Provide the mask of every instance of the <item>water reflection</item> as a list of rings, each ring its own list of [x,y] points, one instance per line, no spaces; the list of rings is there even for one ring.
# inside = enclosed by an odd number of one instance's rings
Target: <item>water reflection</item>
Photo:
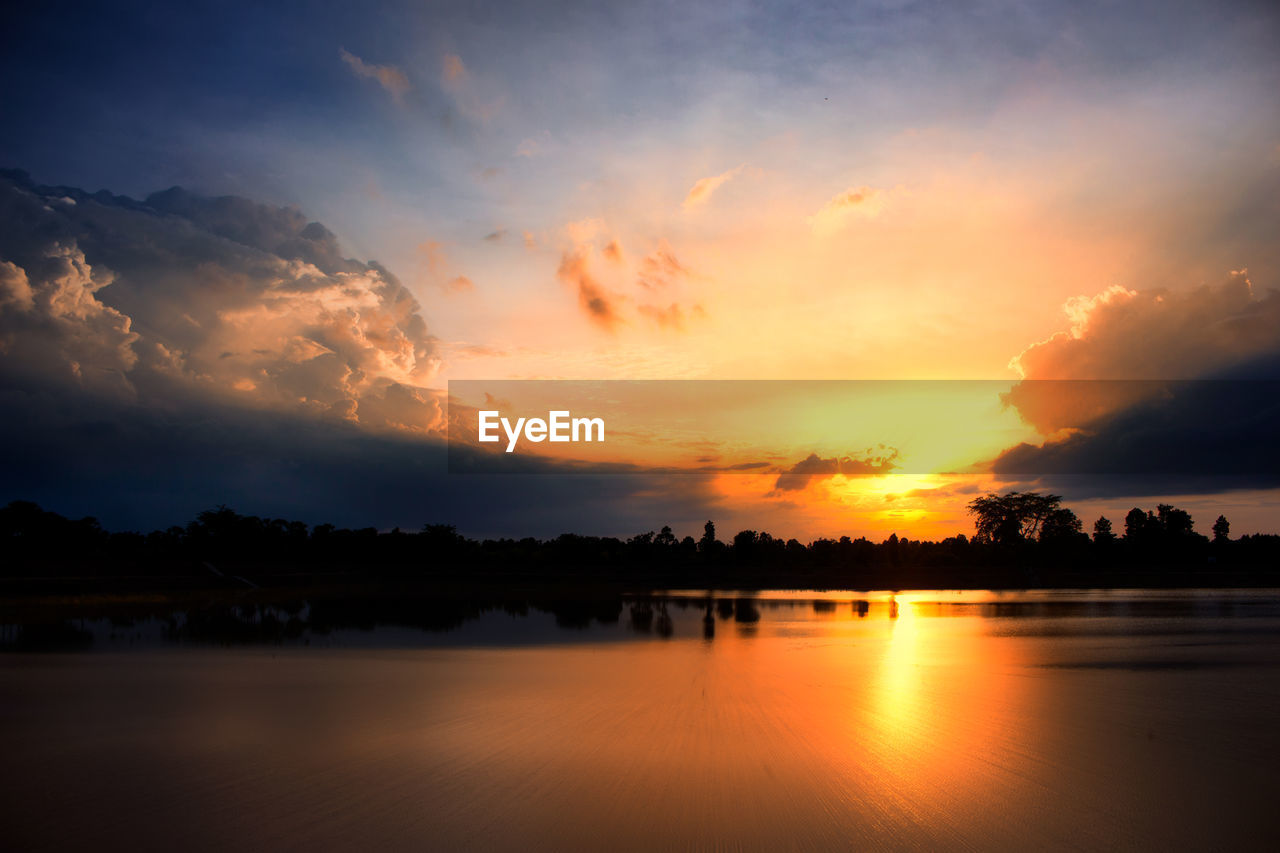
[[[1247,632],[1261,624],[1255,620],[1280,617],[1280,595],[1269,591],[1155,591],[998,593],[934,591],[868,594],[858,597],[837,593],[683,591],[643,593],[501,594],[416,592],[393,595],[320,595],[282,599],[261,591],[195,604],[141,600],[79,600],[21,605],[12,602],[0,609],[0,650],[18,651],[107,649],[147,645],[342,645],[346,643],[404,645],[509,644],[638,638],[717,640],[716,621],[731,621],[739,637],[813,631],[818,623],[831,623],[839,633],[847,623],[866,620],[902,626],[891,631],[896,647],[911,648],[917,619],[978,617],[993,634],[1053,636],[1145,632]]]
[[[225,601],[215,607],[45,611],[43,621],[6,620],[0,638],[11,651],[50,648],[114,651],[150,644],[148,654],[1,655],[0,802],[8,847],[230,846],[245,838],[288,839],[290,846],[336,848],[742,848],[1037,849],[1041,848],[1272,849],[1273,768],[1280,757],[1280,596],[1268,592],[969,595],[933,592],[739,593],[700,590],[643,594],[455,596]]]
[[[903,608],[896,596],[888,601],[889,634],[875,678],[873,693],[875,698],[873,719],[884,738],[897,741],[912,733],[908,723],[919,716],[920,653],[919,631],[916,617],[909,599]]]

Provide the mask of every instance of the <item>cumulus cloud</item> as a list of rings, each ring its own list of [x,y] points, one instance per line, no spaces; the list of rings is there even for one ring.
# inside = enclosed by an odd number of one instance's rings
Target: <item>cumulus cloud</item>
[[[1036,445],[1023,443],[1004,451],[992,464],[992,470],[1003,476],[1100,479],[1083,485],[1117,491],[1118,484],[1125,483],[1129,494],[1151,494],[1189,487],[1172,485],[1192,478],[1201,484],[1188,490],[1273,487],[1280,483],[1280,447],[1274,439],[1280,430],[1280,380],[1222,380],[1195,380],[1158,383],[1160,392],[1144,395],[1136,402],[1091,421],[1065,435]]]
[[[366,427],[428,431],[440,425],[439,410],[424,387],[440,366],[436,345],[411,294],[384,267],[343,258],[332,233],[292,208],[275,208],[232,197],[207,199],[175,188],[140,201],[103,193],[91,195],[75,189],[38,187],[18,172],[0,176],[0,272],[4,306],[0,321],[0,378],[15,384],[35,370],[61,372],[88,390],[132,394],[146,404],[163,404],[181,395],[353,421]],[[74,198],[75,205],[49,203],[60,195]]]
[[[864,186],[846,190],[829,200],[809,221],[815,232],[821,234],[830,234],[846,226],[851,218],[857,217],[874,218],[883,210],[885,203],[884,193],[871,187]]]
[[[390,65],[379,65],[367,63],[359,57],[341,48],[339,54],[342,60],[356,76],[375,80],[385,90],[399,103],[411,88],[407,76],[399,69]]]
[[[776,495],[786,491],[796,491],[804,489],[815,479],[826,479],[838,475],[850,476],[887,474],[898,467],[895,462],[898,456],[898,450],[882,447],[878,450],[869,450],[861,455],[824,458],[813,453],[778,476],[772,494]]]
[[[705,205],[720,187],[743,171],[745,163],[717,175],[699,179],[691,188],[684,199],[682,206],[687,209]]]
[[[589,269],[588,252],[583,247],[563,253],[557,273],[558,279],[576,290],[580,306],[592,321],[606,330],[613,331],[621,320],[614,305],[615,298],[608,295],[601,285],[592,275]]]
[[[24,260],[26,269],[8,261],[0,262],[0,356],[13,378],[25,383],[71,384],[87,390],[131,397],[135,391],[127,376],[139,358],[132,348],[139,336],[131,330],[131,319],[98,300],[97,293],[112,283],[113,276],[100,268],[95,270],[74,243],[54,243]]]
[[[603,257],[611,262],[620,264],[624,262],[624,258],[620,242],[615,238],[608,243],[602,250]]]
[[[1149,494],[1176,488],[1192,491],[1270,486],[1280,482],[1280,454],[1274,438],[1280,428],[1280,408],[1274,404],[1280,387],[1280,293],[1257,294],[1242,269],[1219,284],[1182,292],[1109,288],[1098,295],[1067,301],[1068,328],[1026,349],[1010,363],[1024,378],[1003,399],[1048,439],[1039,445],[1024,443],[1003,452],[991,466],[1000,475],[1051,477],[1096,475],[1087,482],[1110,493]]]
[[[29,310],[34,307],[34,295],[25,271],[9,262],[0,262],[0,310],[11,308],[20,312]]]
[[[297,211],[234,198],[210,199],[175,190],[140,200],[61,187],[39,187],[22,173],[0,174],[0,412],[0,444],[11,449],[0,482],[6,500],[31,498],[69,515],[97,514],[113,529],[150,529],[184,522],[209,507],[224,502],[243,512],[357,526],[397,524],[412,529],[429,520],[455,523],[471,535],[556,535],[570,517],[577,532],[610,534],[652,526],[656,518],[693,530],[716,512],[710,477],[665,478],[628,472],[609,477],[556,476],[562,470],[546,462],[539,477],[457,477],[447,473],[442,394],[425,386],[439,364],[439,343],[429,335],[412,296],[383,267],[343,257],[332,234]]]
[[[1076,427],[1160,392],[1159,383],[1132,380],[1183,380],[1217,375],[1262,357],[1280,353],[1280,294],[1273,290],[1259,298],[1244,270],[1232,272],[1221,284],[1180,292],[1158,289],[1137,291],[1113,286],[1092,297],[1075,297],[1063,306],[1069,321],[1068,328],[1026,348],[1009,363],[1024,380],[1005,399],[1017,407],[1023,418],[1047,436],[1057,430]]]
[[[1026,379],[1187,379],[1202,376],[1266,352],[1280,350],[1280,293],[1272,290],[1258,297],[1245,270],[1233,271],[1221,284],[1180,292],[1158,289],[1136,291],[1114,286],[1093,297],[1076,297],[1064,305],[1071,327],[1029,347],[1011,361],[1011,366]]]

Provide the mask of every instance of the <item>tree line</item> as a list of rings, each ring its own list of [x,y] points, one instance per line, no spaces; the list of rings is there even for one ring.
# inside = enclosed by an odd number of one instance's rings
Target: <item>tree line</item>
[[[826,586],[856,588],[1095,585],[1254,585],[1280,583],[1280,535],[1250,535],[1231,539],[1228,519],[1219,515],[1207,536],[1197,532],[1191,514],[1171,505],[1131,509],[1119,531],[1108,517],[1095,520],[1091,534],[1058,495],[1026,492],[978,496],[969,504],[975,531],[930,542],[892,534],[879,542],[863,537],[819,538],[806,543],[748,529],[722,540],[709,520],[700,538],[677,537],[669,526],[624,538],[565,534],[549,539],[470,539],[446,524],[428,524],[416,531],[343,528],[241,514],[222,506],[201,513],[187,525],[147,533],[106,531],[95,518],[69,519],[30,502],[16,501],[0,510],[0,537],[6,551],[0,578],[121,576],[234,578],[249,583],[280,583],[285,578],[339,573],[353,577],[440,580],[616,581],[681,586]]]

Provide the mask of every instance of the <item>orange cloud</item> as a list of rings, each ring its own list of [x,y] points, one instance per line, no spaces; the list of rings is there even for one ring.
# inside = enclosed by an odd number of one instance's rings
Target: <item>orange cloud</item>
[[[697,181],[688,192],[682,206],[687,209],[706,204],[714,193],[724,184],[736,176],[745,168],[744,164],[714,176],[706,177]]]
[[[408,78],[400,69],[389,65],[377,65],[364,62],[361,58],[341,48],[339,52],[342,60],[352,71],[356,76],[376,80],[398,103],[411,88]]]
[[[1205,286],[1181,293],[1161,289],[1136,291],[1114,286],[1093,297],[1074,297],[1064,304],[1070,327],[1028,347],[1009,363],[1024,379],[1003,398],[1016,407],[1021,417],[1043,434],[1086,425],[1104,415],[1162,393],[1160,382],[1128,382],[1115,380],[1182,380],[1208,376],[1280,352],[1280,293],[1272,291],[1257,299],[1244,270],[1239,270],[1218,286]]]
[[[422,283],[439,288],[446,293],[458,293],[474,290],[474,282],[465,275],[453,274],[441,243],[433,240],[425,240],[416,247],[418,259],[417,279]]]
[[[466,69],[460,57],[454,54],[447,54],[443,57],[442,64],[442,74],[444,82],[448,85],[453,85],[462,81],[467,75]]]
[[[135,349],[141,336],[132,329],[132,318],[100,302],[96,294],[116,280],[112,271],[90,265],[76,243],[51,245],[31,267],[31,272],[9,261],[0,261],[0,354],[27,375],[42,375],[59,383],[66,382],[89,390],[126,398],[136,395],[128,376],[140,359]]]
[[[491,86],[487,86],[485,80],[473,77],[463,63],[460,57],[455,54],[446,54],[442,60],[441,85],[452,97],[460,112],[469,118],[481,121],[487,121],[497,114],[504,100],[501,94],[494,92]]]
[[[684,329],[684,313],[678,304],[673,302],[665,308],[651,305],[639,305],[637,311],[660,327],[680,331]]]
[[[620,319],[612,302],[600,285],[591,275],[588,268],[587,249],[579,249],[563,254],[557,275],[562,282],[576,288],[580,305],[592,321],[609,331],[614,330]]]
[[[851,215],[874,217],[880,213],[885,204],[883,193],[879,190],[865,186],[847,190],[832,198],[815,214],[809,220],[814,230],[820,233],[830,233],[843,227]]]
[[[1223,284],[1179,292],[1157,289],[1136,291],[1114,286],[1093,297],[1076,297],[1067,301],[1063,308],[1071,322],[1069,329],[1030,346],[1012,359],[1009,365],[1025,379],[1192,379],[1280,348],[1280,293],[1269,291],[1262,299],[1256,298],[1246,270],[1233,271]]]
[[[644,258],[641,264],[637,283],[648,290],[669,285],[677,278],[688,275],[688,271],[675,256],[669,245],[663,241],[656,250]]]

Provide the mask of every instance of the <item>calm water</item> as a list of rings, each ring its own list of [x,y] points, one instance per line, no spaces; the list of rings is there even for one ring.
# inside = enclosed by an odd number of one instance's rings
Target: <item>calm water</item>
[[[316,629],[305,607],[276,644],[227,646],[193,641],[182,620],[75,626],[88,640],[76,652],[0,654],[0,812],[5,847],[340,849],[786,848],[927,849],[1280,849],[1280,592],[847,594],[843,593],[682,594],[562,613],[483,608],[428,631],[406,626]]]

